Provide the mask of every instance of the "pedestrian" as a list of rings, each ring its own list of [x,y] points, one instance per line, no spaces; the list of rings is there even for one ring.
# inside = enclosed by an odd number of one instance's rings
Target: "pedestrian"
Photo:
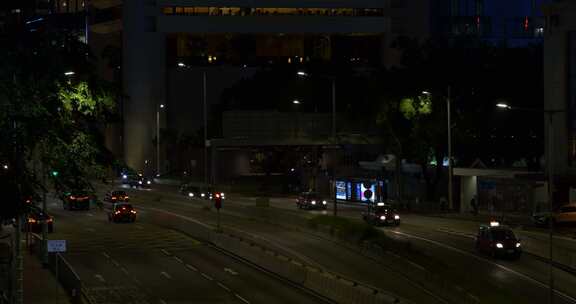
[[[446,211],[447,207],[447,201],[445,197],[443,195],[440,199],[440,208],[442,212]]]
[[[470,204],[472,208],[472,213],[473,215],[477,215],[478,214],[478,210],[477,199],[476,195],[474,195],[470,202]]]

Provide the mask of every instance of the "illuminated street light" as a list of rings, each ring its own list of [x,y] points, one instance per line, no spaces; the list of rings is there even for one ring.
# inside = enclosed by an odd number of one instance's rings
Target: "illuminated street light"
[[[66,76],[70,76],[75,75],[75,72],[73,71],[68,71],[63,74]]]
[[[296,104],[297,105],[302,103],[298,100],[293,100],[293,104]]]
[[[183,62],[179,62],[177,65],[180,67],[186,67],[186,66]]]
[[[160,108],[164,108],[165,107],[164,104],[160,104]]]
[[[509,105],[505,103],[499,103],[495,105],[499,108],[506,109],[510,109],[513,108]]]
[[[422,94],[426,95],[430,95],[432,94],[428,91],[422,91]]]
[[[7,169],[9,168],[7,164],[4,164],[3,167],[5,170],[9,170]]]
[[[297,75],[302,76],[307,76],[309,75],[305,72],[303,71],[299,71],[298,70]]]

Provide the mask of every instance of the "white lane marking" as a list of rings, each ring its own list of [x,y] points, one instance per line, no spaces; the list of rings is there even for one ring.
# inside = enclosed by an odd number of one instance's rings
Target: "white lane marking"
[[[474,239],[476,235],[468,233],[459,231],[456,231],[444,228],[440,228],[435,230],[437,231],[449,234],[460,236],[472,239]]]
[[[113,265],[114,263],[114,266],[119,267],[120,267],[120,265],[116,260],[112,259],[111,261]]]
[[[91,213],[87,213],[87,216],[91,217],[95,216]]]
[[[158,301],[162,304],[167,304],[167,302],[162,299],[161,299]]]
[[[181,258],[174,256],[173,258],[180,263],[183,263],[183,260]]]
[[[245,303],[250,304],[250,302],[238,294],[235,294],[236,298],[237,298]]]
[[[201,273],[202,276],[208,280],[211,281],[213,280],[213,278],[203,273]]]
[[[229,292],[231,291],[228,287],[219,282],[217,284],[223,289]]]
[[[417,268],[423,271],[427,270],[422,266],[416,263],[394,253],[389,251],[386,251],[386,253],[404,261]]]
[[[476,259],[493,265],[499,268],[514,274],[534,283],[540,287],[547,289],[549,288],[548,284],[541,283],[541,282],[526,275],[482,257],[478,256],[457,248],[435,241],[413,235],[393,230],[388,230],[391,232],[399,235],[403,235],[407,237],[416,239],[434,244],[440,247],[458,252],[464,255],[470,256]],[[554,292],[565,299],[572,301],[576,301],[576,299],[562,292],[555,289]]]
[[[198,271],[198,269],[193,266],[189,264],[186,264],[186,267],[191,270],[194,271]]]
[[[129,274],[126,268],[122,267],[120,269],[124,274],[128,275]]]
[[[230,268],[224,268],[224,271],[230,274],[236,276],[234,275],[238,275],[238,272],[237,272]]]
[[[102,252],[103,256],[108,259],[111,257],[105,252]]]
[[[160,250],[166,255],[169,256],[171,255],[167,250],[163,249]]]
[[[98,274],[97,274],[95,275],[94,276],[94,277],[103,283],[106,282],[102,275]]]
[[[161,272],[162,275],[168,279],[169,279],[173,278],[166,272]]]

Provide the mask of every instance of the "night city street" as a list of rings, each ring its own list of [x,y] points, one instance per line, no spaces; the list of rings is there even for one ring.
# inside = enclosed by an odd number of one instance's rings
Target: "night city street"
[[[576,0],[361,0],[357,1],[163,0],[1,0],[0,5],[0,261],[0,304],[267,304],[271,303],[390,304],[576,304],[576,17]]]

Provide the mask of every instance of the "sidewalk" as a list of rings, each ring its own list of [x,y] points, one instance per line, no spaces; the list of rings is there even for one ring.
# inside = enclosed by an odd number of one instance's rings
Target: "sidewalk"
[[[43,268],[42,264],[39,259],[23,247],[24,279],[24,304],[67,304],[71,303],[68,296],[65,291],[48,268]]]

